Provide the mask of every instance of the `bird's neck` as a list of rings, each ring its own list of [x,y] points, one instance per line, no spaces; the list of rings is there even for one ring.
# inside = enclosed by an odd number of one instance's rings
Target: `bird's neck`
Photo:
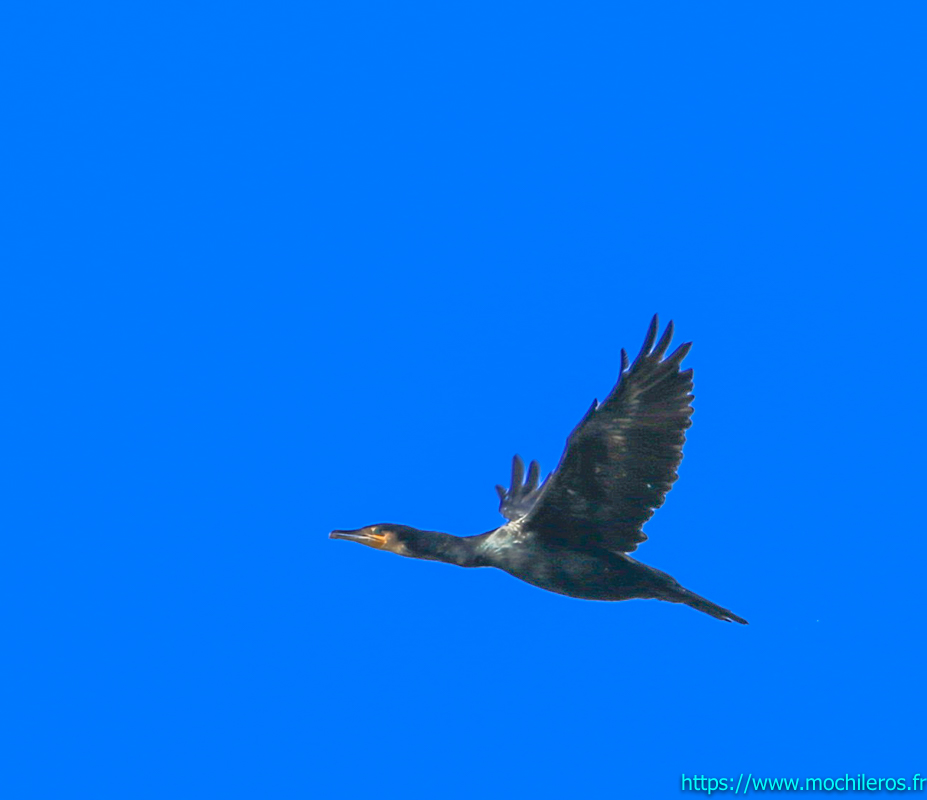
[[[475,536],[461,537],[434,531],[429,531],[427,536],[416,542],[415,552],[409,554],[414,557],[440,561],[464,567],[475,567],[483,565],[481,556],[478,550],[478,544],[489,534],[483,534]]]

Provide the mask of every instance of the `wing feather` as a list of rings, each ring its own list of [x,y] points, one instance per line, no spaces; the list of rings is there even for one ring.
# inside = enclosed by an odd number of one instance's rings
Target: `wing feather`
[[[506,489],[500,485],[495,486],[500,498],[499,512],[507,519],[513,521],[524,517],[534,505],[543,487],[537,487],[540,475],[540,467],[537,461],[531,461],[528,469],[527,478],[524,477],[524,465],[521,457],[516,454],[513,458],[510,489]]]
[[[658,318],[653,316],[642,349],[629,367],[626,351],[621,351],[621,369],[618,381],[603,403],[594,403],[570,435],[558,467],[537,491],[525,516],[525,526],[540,536],[559,541],[603,547],[618,552],[631,552],[647,538],[641,527],[663,503],[678,475],[686,429],[691,426],[693,371],[679,369],[692,344],[683,344],[664,359],[674,333],[671,321],[657,342]]]

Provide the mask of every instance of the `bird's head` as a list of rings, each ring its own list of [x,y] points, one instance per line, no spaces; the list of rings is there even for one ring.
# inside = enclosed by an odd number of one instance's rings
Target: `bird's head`
[[[330,539],[343,539],[360,543],[379,550],[383,550],[404,556],[416,558],[430,557],[424,554],[421,544],[424,532],[408,526],[386,523],[381,523],[354,530],[335,530],[330,533]]]

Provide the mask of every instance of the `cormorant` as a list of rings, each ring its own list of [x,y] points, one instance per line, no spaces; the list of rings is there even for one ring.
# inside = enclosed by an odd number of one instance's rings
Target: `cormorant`
[[[539,485],[540,465],[532,460],[525,478],[522,458],[514,456],[510,488],[496,487],[506,524],[481,535],[461,537],[394,524],[378,524],[351,531],[334,531],[329,535],[409,557],[441,561],[465,567],[496,567],[540,588],[577,598],[609,601],[648,598],[686,604],[718,619],[748,624],[742,617],[682,587],[675,579],[628,556],[647,538],[641,527],[664,501],[678,475],[686,429],[691,426],[693,371],[679,368],[692,343],[684,343],[664,359],[673,334],[672,320],[657,342],[658,320],[654,315],[639,355],[631,365],[622,348],[620,378],[603,403],[594,402],[569,437],[558,467]]]

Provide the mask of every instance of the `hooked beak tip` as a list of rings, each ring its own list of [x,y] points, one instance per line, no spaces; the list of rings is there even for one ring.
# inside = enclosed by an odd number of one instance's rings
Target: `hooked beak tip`
[[[334,539],[341,539],[361,543],[379,549],[383,549],[388,544],[388,538],[385,534],[378,532],[376,526],[371,526],[355,530],[334,530],[329,534],[329,538]]]

